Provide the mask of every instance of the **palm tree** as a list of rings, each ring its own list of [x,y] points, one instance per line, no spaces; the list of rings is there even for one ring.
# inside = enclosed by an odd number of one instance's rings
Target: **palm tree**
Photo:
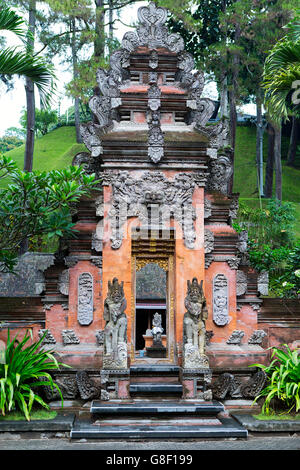
[[[0,74],[5,75],[17,75],[27,77],[31,79],[37,87],[41,96],[42,102],[46,105],[49,101],[53,90],[55,77],[52,68],[43,59],[17,47],[9,47],[4,49],[0,50]],[[26,24],[22,17],[9,8],[0,3],[0,30],[10,31],[15,34],[24,42],[31,37],[31,33],[24,28]]]
[[[279,41],[273,48],[265,61],[263,77],[263,86],[265,90],[265,99],[264,103],[269,115],[274,122],[279,123],[282,119],[287,120],[289,115],[300,114],[299,104],[292,98],[297,94],[299,97],[300,79],[300,9],[295,20],[287,25],[288,32],[286,36]],[[295,87],[299,88],[297,92]]]
[[[280,40],[272,49],[265,61],[263,75],[263,81],[262,85],[265,91],[264,103],[269,118],[268,118],[274,129],[274,159],[275,181],[275,194],[277,199],[282,200],[282,176],[281,153],[281,124],[282,120],[287,120],[289,116],[293,116],[293,126],[296,122],[295,118],[300,117],[300,110],[299,101],[295,99],[296,93],[299,97],[300,87],[300,9],[294,20],[287,25],[287,35]],[[295,132],[292,133],[293,138],[297,137]]]

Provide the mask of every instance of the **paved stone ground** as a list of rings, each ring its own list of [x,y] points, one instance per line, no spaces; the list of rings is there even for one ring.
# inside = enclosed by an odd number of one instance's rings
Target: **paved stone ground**
[[[300,450],[300,433],[291,434],[262,436],[258,434],[252,435],[250,433],[248,439],[204,440],[189,440],[185,442],[177,441],[132,441],[128,442],[122,441],[88,441],[84,440],[76,441],[71,441],[67,438],[22,439],[20,435],[17,436],[7,433],[0,438],[0,450],[14,451],[17,450],[24,451],[41,450],[45,451],[50,450],[67,450],[76,451],[80,450],[113,451],[119,451],[117,455],[122,455],[122,451],[133,451],[133,455],[138,455],[138,451],[156,451],[158,450],[170,453],[173,451],[199,451],[234,450],[239,451],[243,450],[250,451],[278,451],[291,450],[295,451]]]

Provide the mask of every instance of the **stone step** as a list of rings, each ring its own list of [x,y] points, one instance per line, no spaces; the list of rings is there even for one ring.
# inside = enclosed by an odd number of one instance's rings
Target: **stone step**
[[[212,420],[203,419],[196,421],[194,425],[183,423],[187,422],[183,419],[182,423],[169,425],[162,421],[165,424],[160,424],[159,419],[156,425],[150,424],[142,424],[145,422],[131,422],[127,424],[111,425],[99,425],[86,421],[76,420],[70,434],[71,439],[164,439],[183,439],[190,438],[194,439],[201,438],[247,438],[247,430],[232,418],[223,418],[212,423]]]
[[[178,376],[180,371],[180,367],[176,365],[170,364],[152,364],[135,364],[137,365],[132,365],[130,368],[130,375],[136,375],[155,374],[159,374],[174,375]]]
[[[139,382],[137,383],[131,383],[129,389],[131,394],[151,394],[155,393],[172,394],[170,395],[177,394],[182,394],[183,388],[180,383],[153,383]]]
[[[91,405],[90,412],[93,414],[106,415],[114,415],[118,416],[123,415],[149,415],[153,416],[158,415],[179,415],[186,414],[188,415],[215,416],[219,413],[224,411],[224,405],[216,401],[208,402],[193,403],[169,401],[167,402],[145,402],[119,403],[108,403],[95,400]]]

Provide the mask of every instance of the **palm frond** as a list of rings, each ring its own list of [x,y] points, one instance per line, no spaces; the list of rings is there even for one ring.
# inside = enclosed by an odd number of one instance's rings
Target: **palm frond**
[[[0,30],[6,30],[14,33],[24,41],[28,39],[32,34],[28,28],[26,27],[26,23],[23,18],[10,8],[6,7],[1,1],[0,6]]]
[[[11,47],[0,51],[0,74],[9,75],[17,75],[29,77],[34,82],[38,89],[42,100],[45,104],[49,103],[50,98],[52,93],[54,93],[55,81],[55,76],[51,66],[46,63],[43,59],[30,55],[23,51],[19,50],[15,47]]]
[[[288,102],[288,97],[293,91],[294,85],[300,78],[300,40],[293,42],[286,37],[276,44],[265,61],[262,85],[265,91],[265,106],[270,116],[275,122],[279,122],[282,118],[287,119],[289,115],[293,112]]]

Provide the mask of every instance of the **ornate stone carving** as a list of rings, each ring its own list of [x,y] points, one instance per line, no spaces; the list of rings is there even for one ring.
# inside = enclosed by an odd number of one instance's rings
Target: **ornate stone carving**
[[[101,129],[99,125],[91,122],[89,123],[85,123],[81,124],[80,129],[80,133],[83,141],[88,149],[91,153],[91,158],[97,157],[101,154],[103,150],[102,147],[101,140],[98,134],[99,134]]]
[[[239,201],[238,196],[234,195],[233,194],[232,199],[230,206],[229,213],[229,217],[232,219],[236,219],[238,215],[239,203]]]
[[[163,331],[162,324],[162,318],[161,316],[157,311],[154,315],[152,323],[152,330],[153,342],[162,344],[162,340],[161,337],[164,330]]]
[[[191,369],[208,368],[209,366],[207,357],[205,353],[206,341],[206,333],[205,322],[208,315],[206,305],[206,300],[204,296],[202,285],[203,285],[203,281],[199,284],[196,278],[193,278],[192,282],[187,281],[187,294],[185,301],[186,313],[184,314],[183,325],[183,367],[187,369]]]
[[[210,161],[210,176],[208,182],[208,190],[218,191],[223,194],[227,194],[228,190],[228,184],[231,177],[233,171],[233,167],[231,159],[227,156],[222,154],[217,158]]]
[[[204,218],[208,218],[211,217],[212,213],[212,204],[210,200],[206,198],[204,200]]]
[[[227,397],[234,398],[254,398],[260,393],[264,386],[266,381],[266,375],[264,371],[260,370],[261,371],[256,372],[253,376],[242,382],[241,380],[236,379],[234,375],[229,373],[225,373],[220,375],[213,385],[212,389],[214,398],[221,400]]]
[[[184,43],[182,38],[177,34],[170,34],[167,27],[165,25],[167,18],[167,10],[161,7],[157,7],[152,1],[148,6],[143,6],[138,9],[138,18],[140,25],[137,29],[138,44],[142,46],[147,46],[151,49],[156,49],[159,47],[165,47],[174,52],[181,52],[184,48]]]
[[[238,386],[233,375],[229,373],[222,373],[214,383],[212,387],[213,397],[219,400],[224,400],[227,395],[231,395]]]
[[[214,233],[207,229],[205,229],[204,232],[204,240],[205,254],[211,253],[214,249]]]
[[[214,260],[214,256],[209,254],[207,255],[205,255],[205,269],[208,269],[211,264]]]
[[[110,396],[108,391],[104,389],[101,389],[101,393],[100,397],[102,401],[108,401],[110,400]]]
[[[264,337],[268,335],[267,334],[264,330],[255,330],[252,334],[248,342],[248,344],[257,344],[261,345]]]
[[[61,294],[68,296],[69,292],[69,269],[65,269],[67,270],[63,270],[59,277],[58,284],[58,289]]]
[[[160,219],[162,224],[168,223],[170,217],[174,217],[182,226],[185,245],[189,248],[193,248],[196,236],[194,225],[194,221],[196,216],[194,208],[192,204],[192,197],[196,186],[204,184],[199,179],[199,175],[195,173],[180,173],[175,176],[173,180],[167,178],[162,172],[156,171],[146,171],[135,178],[126,171],[122,171],[114,173],[110,180],[113,190],[113,198],[112,207],[109,213],[112,233],[111,240],[113,249],[117,249],[122,245],[123,231],[123,226],[129,216],[138,216],[145,226],[149,224],[147,207],[156,203],[158,210]]]
[[[106,369],[127,369],[127,318],[125,312],[127,304],[124,294],[123,281],[119,284],[118,279],[114,278],[112,282],[108,281],[108,294],[104,304],[104,319],[106,323],[104,331],[104,345],[103,368]]]
[[[89,325],[93,320],[93,278],[91,274],[86,272],[79,275],[78,282],[78,305],[77,318],[80,325]]]
[[[202,98],[196,101],[197,110],[191,112],[190,120],[194,123],[195,123],[196,127],[200,127],[205,126],[212,115],[214,111],[215,107],[214,103],[211,99],[207,98]]]
[[[43,338],[42,344],[56,344],[56,341],[50,330],[44,329],[40,329],[38,333],[40,339],[44,334],[46,332],[47,332],[44,339]]]
[[[234,330],[231,335],[227,341],[226,342],[227,344],[231,344],[240,345],[241,341],[245,334],[244,331],[240,330]]]
[[[73,375],[59,376],[55,377],[54,380],[59,387],[61,391],[63,398],[69,400],[75,400],[78,396],[78,389],[76,379],[77,378]],[[48,386],[42,386],[43,391],[45,395],[46,401],[52,401],[57,400],[61,398],[59,393],[55,386],[52,390],[51,386],[47,385]],[[48,378],[45,377],[40,377],[39,381],[40,380],[44,380]]]
[[[229,323],[228,307],[228,283],[227,279],[224,274],[219,274],[214,277],[213,284],[213,321],[219,326],[223,326]]]
[[[243,295],[246,293],[247,289],[247,278],[246,274],[242,271],[241,270],[237,270],[236,283],[236,295],[239,296]]]
[[[79,338],[77,337],[75,333],[72,329],[67,329],[69,330],[62,330],[62,334],[63,342],[64,345],[73,344],[79,344],[80,342]]]
[[[238,235],[238,240],[237,247],[240,253],[243,253],[247,252],[248,244],[248,232],[244,230]]]
[[[157,52],[153,50],[154,51],[151,51],[149,59],[149,67],[153,69],[156,69],[158,66],[158,56]]]
[[[104,344],[104,330],[100,330],[96,332],[96,336],[97,342],[99,346],[103,346]]]
[[[232,256],[233,257],[228,257],[226,260],[231,269],[238,269],[240,263],[240,259],[238,257]]]
[[[83,371],[78,371],[76,374],[76,381],[79,392],[80,398],[84,400],[91,400],[91,399],[99,397],[100,391],[100,387],[96,385],[94,381],[91,379],[86,371],[82,370]]]
[[[266,375],[264,371],[260,370],[257,372],[244,384],[240,388],[242,396],[246,398],[255,398],[261,391],[264,387],[266,382]]]
[[[257,281],[258,292],[262,295],[268,295],[269,277],[269,275],[267,271],[265,271],[260,273],[259,273]]]

